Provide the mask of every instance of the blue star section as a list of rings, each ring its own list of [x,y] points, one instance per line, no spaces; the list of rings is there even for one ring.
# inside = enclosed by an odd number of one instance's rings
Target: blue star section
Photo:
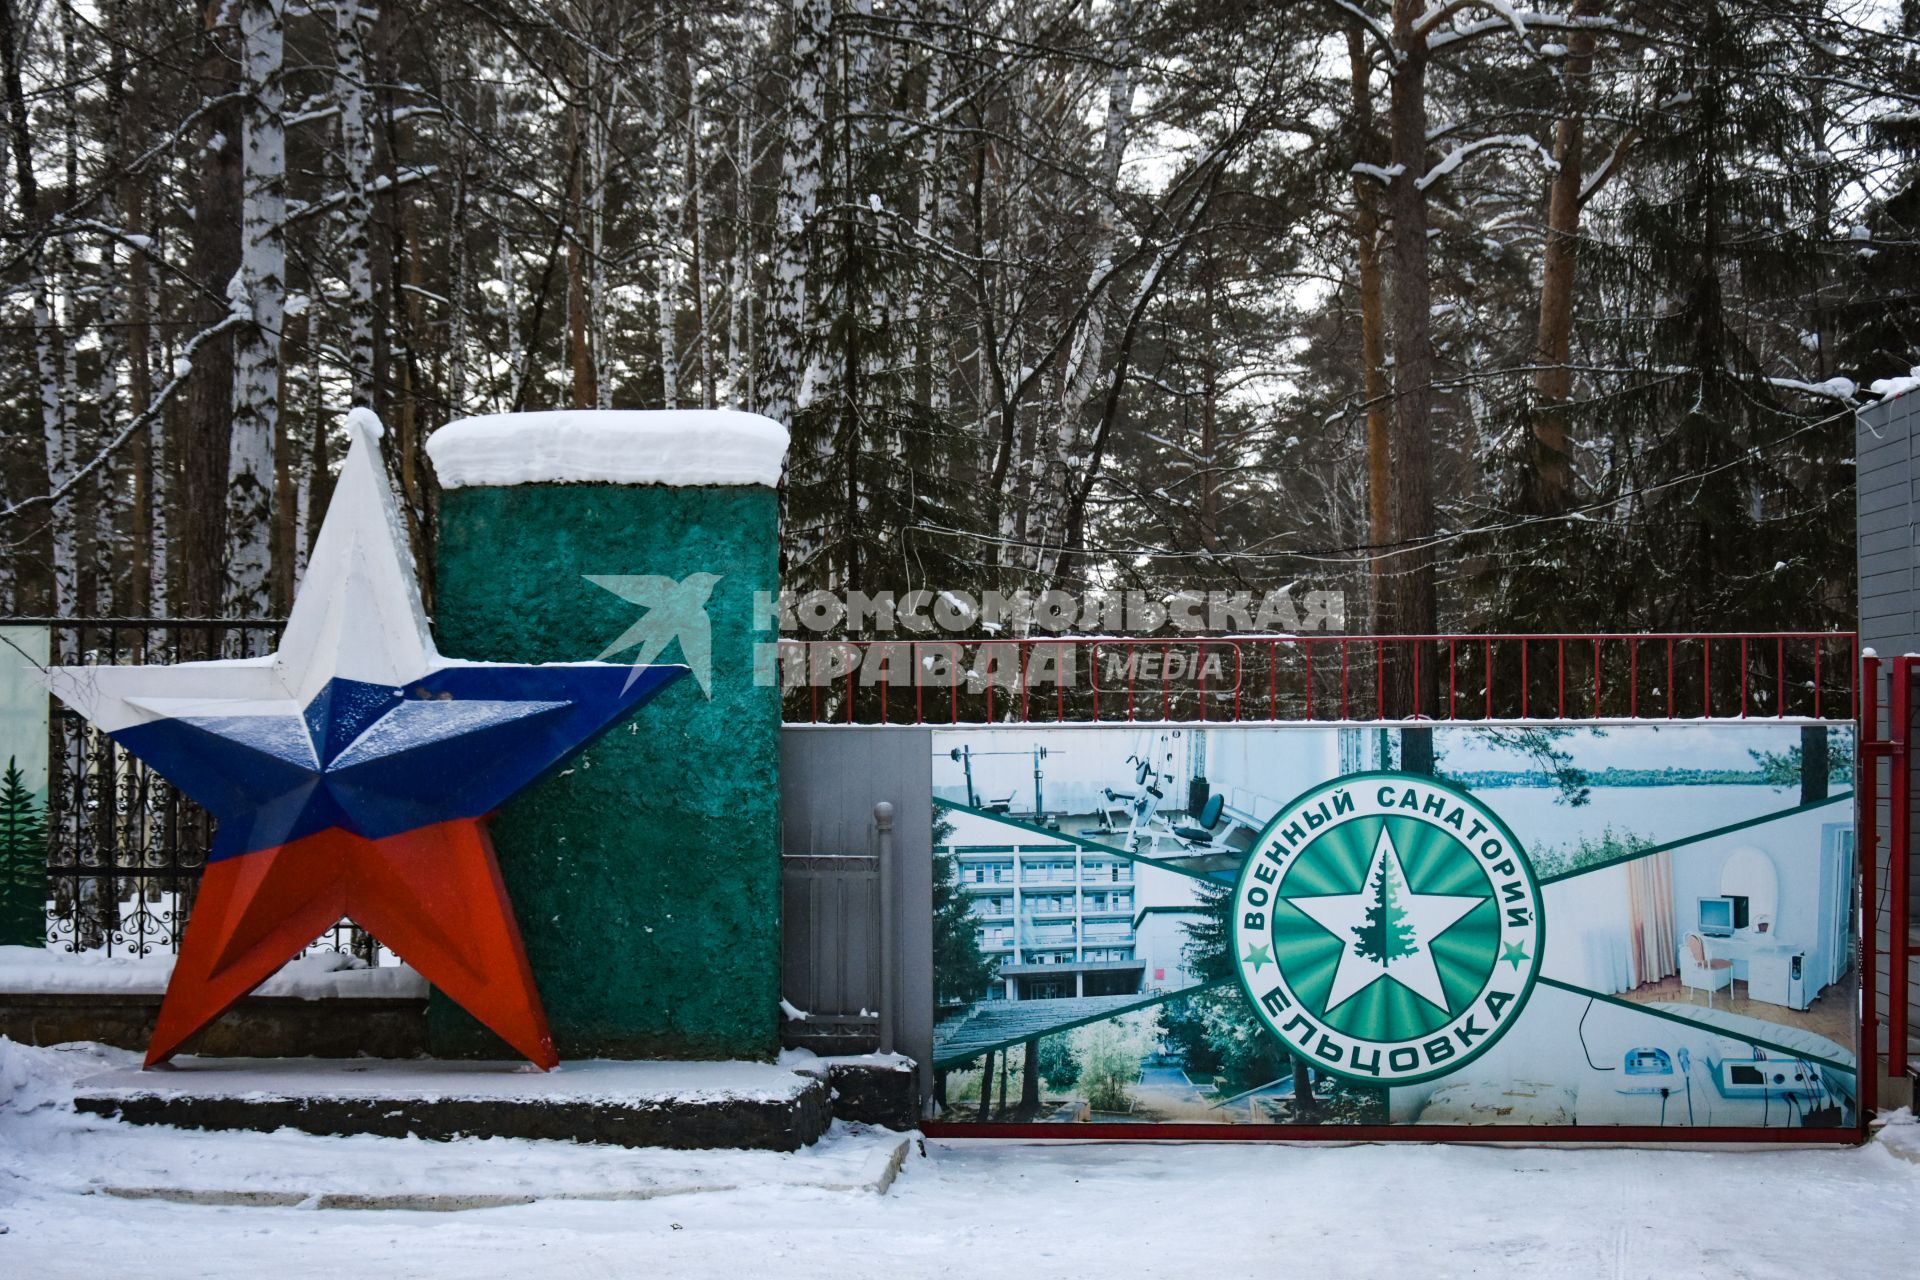
[[[189,713],[123,728],[111,736],[221,820],[210,862],[279,846],[336,826],[372,841],[448,820],[483,817],[547,770],[574,754],[689,670],[687,666],[582,665],[526,666],[476,664],[444,667],[399,688],[335,677],[303,708],[229,715]]]

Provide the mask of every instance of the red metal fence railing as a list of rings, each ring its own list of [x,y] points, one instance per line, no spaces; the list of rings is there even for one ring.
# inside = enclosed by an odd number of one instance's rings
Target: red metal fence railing
[[[1858,785],[1858,850],[1862,898],[1860,983],[1863,1024],[1863,1089],[1873,1088],[1872,1064],[1879,1055],[1881,1006],[1885,1008],[1887,1074],[1894,1079],[1906,1075],[1910,1069],[1909,1036],[1913,994],[1910,983],[1913,952],[1912,801],[1915,776],[1911,752],[1916,725],[1920,723],[1914,696],[1920,692],[1920,657],[1908,656],[1884,662],[1876,656],[1863,657],[1860,684],[1866,695],[1861,701]],[[1886,956],[1884,1001],[1879,988],[1881,954]],[[1883,722],[1881,667],[1887,668]],[[1886,761],[1883,798],[1881,762]]]
[[[777,664],[787,723],[858,724],[1284,721],[1335,722],[1424,719],[1438,721],[1747,718],[1855,719],[1858,713],[1856,636],[1849,632],[1772,632],[1768,633],[1518,634],[1347,636],[1105,638],[782,640]]]

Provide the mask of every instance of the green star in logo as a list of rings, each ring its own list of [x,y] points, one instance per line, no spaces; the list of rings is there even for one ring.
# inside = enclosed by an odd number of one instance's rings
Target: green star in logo
[[[1479,1056],[1515,1023],[1533,989],[1543,937],[1541,898],[1530,860],[1497,814],[1469,792],[1426,775],[1380,771],[1343,775],[1303,793],[1273,816],[1247,855],[1236,880],[1229,916],[1235,974],[1256,1018],[1289,1052],[1314,1059],[1317,1069],[1373,1087],[1413,1084],[1449,1075]]]

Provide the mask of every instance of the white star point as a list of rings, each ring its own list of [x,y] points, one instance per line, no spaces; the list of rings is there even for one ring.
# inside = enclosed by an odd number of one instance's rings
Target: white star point
[[[1423,894],[1412,892],[1396,847],[1383,827],[1359,893],[1289,898],[1289,902],[1338,939],[1342,946],[1339,965],[1324,1008],[1328,1013],[1382,979],[1390,979],[1443,1011],[1451,1012],[1431,950],[1431,942],[1485,900],[1483,896]],[[1376,881],[1384,872],[1395,889],[1400,916],[1398,922],[1411,928],[1411,953],[1389,959],[1369,959],[1357,950],[1358,931],[1366,925],[1367,911],[1377,903]]]

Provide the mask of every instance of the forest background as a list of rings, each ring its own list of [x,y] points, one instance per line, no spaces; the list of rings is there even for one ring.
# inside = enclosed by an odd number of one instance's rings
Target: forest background
[[[349,405],[376,408],[414,537],[426,546],[436,514],[424,439],[455,417],[524,408],[740,406],[791,423],[781,573],[794,590],[1342,589],[1350,627],[1379,631],[1844,628],[1852,625],[1853,412],[1920,360],[1920,5],[1871,0],[1579,0],[1528,10],[1502,0],[749,0],[722,8],[669,2],[1,0],[0,427],[5,433],[0,614],[281,617],[325,507]]]

